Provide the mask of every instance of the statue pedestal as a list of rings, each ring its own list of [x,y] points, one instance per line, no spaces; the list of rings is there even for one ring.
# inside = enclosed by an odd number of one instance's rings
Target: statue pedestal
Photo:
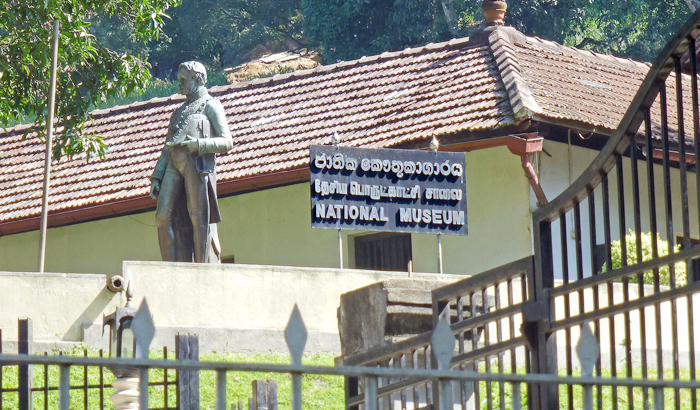
[[[115,380],[112,385],[117,391],[109,397],[115,404],[115,410],[139,410],[139,393],[138,388],[139,382],[139,378],[131,377],[123,377]]]

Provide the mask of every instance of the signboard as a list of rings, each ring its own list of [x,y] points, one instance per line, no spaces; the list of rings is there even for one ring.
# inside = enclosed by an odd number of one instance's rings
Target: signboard
[[[464,171],[465,153],[386,149],[369,149],[327,146],[310,146],[310,175],[312,228],[337,229],[467,235],[467,215],[466,188]]]

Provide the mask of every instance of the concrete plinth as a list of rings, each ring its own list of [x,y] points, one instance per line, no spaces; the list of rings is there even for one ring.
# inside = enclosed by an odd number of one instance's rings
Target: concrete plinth
[[[174,336],[180,332],[200,335],[200,352],[219,351],[287,351],[284,330],[295,302],[299,307],[308,331],[307,351],[341,353],[336,312],[340,304],[340,295],[376,282],[407,277],[407,273],[354,270],[231,264],[206,264],[151,262],[124,262],[123,273],[125,280],[133,282],[136,307],[146,296],[156,327],[156,335],[150,347],[157,350],[163,346],[174,347]],[[126,302],[123,294],[114,294],[107,289],[107,276],[87,274],[23,273],[0,272],[0,289],[8,289],[0,298],[0,328],[3,332],[3,352],[16,353],[17,321],[19,317],[33,318],[35,351],[41,351],[46,347],[66,347],[72,344],[81,344],[94,348],[108,349],[108,335],[102,332],[102,315],[111,313]],[[414,277],[436,278],[434,274],[414,273]],[[459,279],[459,275],[443,275]]]

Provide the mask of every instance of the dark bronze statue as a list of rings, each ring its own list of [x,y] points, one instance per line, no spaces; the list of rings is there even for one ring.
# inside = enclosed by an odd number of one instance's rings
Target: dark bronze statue
[[[175,261],[220,263],[220,248],[216,226],[221,219],[217,201],[216,188],[215,153],[224,153],[232,149],[232,139],[222,104],[209,95],[205,86],[207,74],[201,62],[184,62],[179,66],[178,75],[180,91],[188,99],[172,114],[164,148],[151,177],[150,195],[157,200],[156,220],[161,253],[163,261]]]

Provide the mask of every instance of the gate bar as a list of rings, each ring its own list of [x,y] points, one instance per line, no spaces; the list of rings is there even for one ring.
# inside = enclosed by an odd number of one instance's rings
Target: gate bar
[[[60,370],[59,393],[59,406],[60,410],[69,410],[69,403],[70,375],[69,373],[70,365],[64,364],[60,366]]]

